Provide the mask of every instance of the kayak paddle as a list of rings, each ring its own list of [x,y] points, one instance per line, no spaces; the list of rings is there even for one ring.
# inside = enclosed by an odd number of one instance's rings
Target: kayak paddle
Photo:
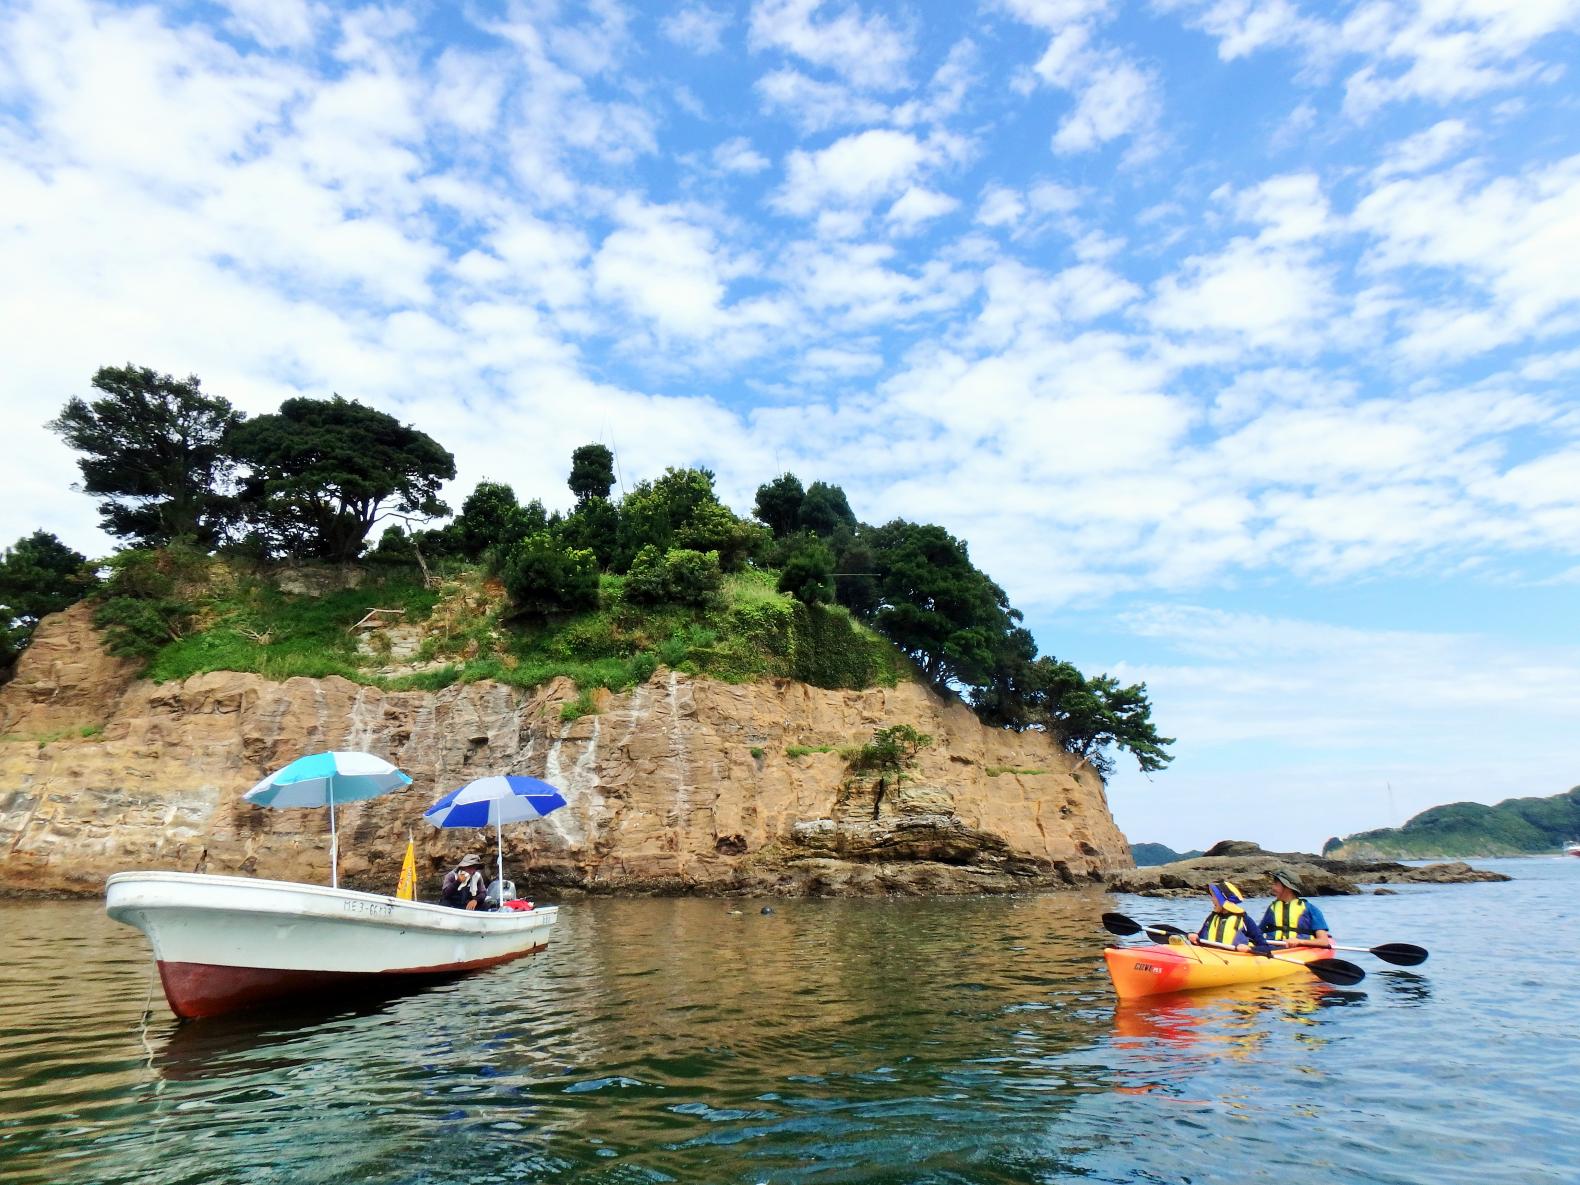
[[[1352,986],[1361,982],[1365,977],[1365,970],[1345,960],[1324,958],[1306,962],[1268,953],[1266,957],[1303,966],[1319,979],[1337,986]],[[1124,915],[1116,913],[1106,913],[1101,916],[1104,927],[1116,935],[1127,936],[1146,931],[1149,937],[1161,934],[1166,945],[1168,938],[1175,935],[1188,937],[1187,932],[1166,924],[1144,927]]]
[[[1387,943],[1368,948],[1334,945],[1331,949],[1369,953],[1385,962],[1401,966],[1416,966],[1426,961],[1430,953],[1422,947],[1405,943]]]

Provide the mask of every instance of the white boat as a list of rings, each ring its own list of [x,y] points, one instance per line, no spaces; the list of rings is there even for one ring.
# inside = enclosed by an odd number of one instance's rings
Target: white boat
[[[1580,841],[1572,841],[1565,846],[1565,854],[1575,857],[1580,857]]]
[[[287,1000],[333,1002],[352,992],[391,992],[452,978],[544,949],[557,914],[557,907],[480,912],[330,887],[236,877],[166,872],[127,872],[108,878],[105,903],[109,917],[142,930],[151,944],[170,1009],[181,1018],[206,1017]]]

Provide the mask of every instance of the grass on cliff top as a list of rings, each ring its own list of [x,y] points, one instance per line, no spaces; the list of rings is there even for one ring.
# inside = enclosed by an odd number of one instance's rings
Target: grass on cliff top
[[[910,676],[908,662],[892,645],[839,607],[804,606],[775,591],[776,573],[753,570],[729,576],[718,601],[702,609],[676,605],[638,606],[624,601],[622,577],[602,577],[600,609],[546,622],[513,617],[499,587],[474,568],[457,568],[436,588],[425,588],[416,570],[369,566],[362,586],[313,596],[283,593],[263,575],[235,570],[203,591],[195,624],[187,635],[160,648],[145,673],[161,683],[216,670],[251,672],[273,679],[334,676],[395,689],[436,690],[449,684],[487,679],[529,688],[566,675],[581,687],[623,690],[650,677],[659,666],[734,682],[784,676],[824,687],[890,686]],[[415,629],[416,654],[397,658],[388,653],[389,631],[373,631],[363,650],[351,628],[373,608],[404,610],[389,620]]]

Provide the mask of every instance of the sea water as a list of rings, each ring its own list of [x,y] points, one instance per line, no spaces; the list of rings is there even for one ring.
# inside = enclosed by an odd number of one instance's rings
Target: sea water
[[[302,1012],[178,1024],[165,1007],[143,938],[90,903],[0,903],[0,1180],[8,1183],[487,1182],[1110,1182],[1532,1185],[1580,1178],[1580,989],[1580,859],[1492,861],[1517,879],[1503,884],[1401,887],[1397,894],[1321,901],[1341,941],[1413,941],[1432,950],[1426,965],[1406,970],[1347,953],[1370,974],[1356,990],[1293,982],[1118,1005],[1102,969],[1100,913],[1115,908],[1140,920],[1195,926],[1206,905],[1085,892],[999,898],[853,901],[569,900],[546,953],[424,993],[370,1005],[326,999]]]

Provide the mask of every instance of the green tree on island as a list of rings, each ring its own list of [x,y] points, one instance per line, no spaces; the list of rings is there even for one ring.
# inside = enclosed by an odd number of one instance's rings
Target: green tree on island
[[[839,486],[817,480],[807,490],[798,512],[798,523],[801,528],[825,539],[854,531],[857,521],[844,492]]]
[[[1088,678],[1074,665],[1049,656],[1032,659],[1035,648],[1028,633],[1017,631],[1022,636],[1010,640],[991,681],[974,696],[974,705],[984,722],[1017,730],[1042,729],[1059,739],[1065,750],[1088,761],[1105,779],[1114,771],[1114,761],[1107,751],[1109,745],[1131,753],[1144,773],[1161,771],[1173,760],[1167,749],[1175,738],[1160,736],[1151,718],[1145,683],[1126,685],[1106,674]]]
[[[1021,614],[1009,607],[1005,592],[970,562],[967,546],[937,525],[896,520],[871,533],[881,602],[873,620],[879,629],[915,662],[926,681],[942,694],[954,694],[954,685],[972,686],[987,682],[1002,639]]]
[[[594,498],[607,500],[615,483],[614,458],[612,451],[602,444],[593,443],[576,448],[572,455],[572,468],[567,482],[579,504]]]
[[[539,531],[504,549],[500,566],[501,579],[518,613],[541,617],[596,608],[599,603],[599,576],[596,558],[588,551],[569,548],[546,531]]]
[[[800,511],[805,498],[805,491],[800,481],[794,474],[787,472],[757,488],[754,515],[769,528],[776,540],[796,531],[800,520]]]
[[[91,385],[103,394],[90,402],[74,396],[47,426],[78,452],[83,492],[103,498],[98,507],[104,531],[140,546],[161,546],[183,538],[207,550],[222,542],[236,517],[238,507],[232,493],[234,463],[227,438],[245,419],[226,399],[205,394],[196,375],[181,380],[130,363],[123,367],[103,367],[95,373]]]
[[[5,550],[0,560],[0,669],[9,668],[29,641],[38,623],[44,616],[64,609],[82,598],[96,582],[87,568],[87,558],[70,548],[51,533],[39,529]]]
[[[461,513],[447,529],[453,535],[453,547],[467,559],[478,560],[491,548],[511,546],[535,532],[547,528],[547,515],[542,505],[535,500],[526,506],[519,504],[511,485],[484,480],[478,483],[462,504]]]
[[[384,517],[433,518],[449,513],[438,495],[442,482],[455,476],[454,457],[424,432],[403,424],[388,414],[336,395],[330,399],[294,398],[285,401],[277,414],[260,416],[237,427],[231,437],[237,458],[251,468],[242,493],[249,512],[282,551],[342,562],[356,558],[372,525]]]
[[[823,542],[815,537],[807,537],[802,546],[792,553],[783,568],[777,585],[778,591],[787,593],[805,604],[826,604],[836,599],[833,577],[834,555]]]

